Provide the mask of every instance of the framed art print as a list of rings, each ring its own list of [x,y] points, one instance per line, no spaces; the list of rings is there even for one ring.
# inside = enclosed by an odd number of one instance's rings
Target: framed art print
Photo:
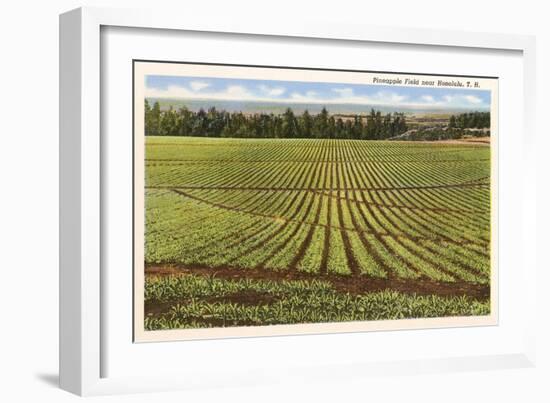
[[[295,24],[242,18],[222,19],[176,12],[85,8],[62,14],[60,23],[60,387],[80,395],[88,395],[254,385],[299,381],[327,381],[363,376],[528,367],[534,365],[536,316],[536,244],[534,136],[534,39],[528,36],[385,28],[301,21]]]
[[[498,114],[498,77],[463,77],[396,73],[142,61],[134,61],[134,163],[135,341],[368,330],[372,321],[384,321],[375,329],[441,326],[491,325],[497,322],[496,209]]]

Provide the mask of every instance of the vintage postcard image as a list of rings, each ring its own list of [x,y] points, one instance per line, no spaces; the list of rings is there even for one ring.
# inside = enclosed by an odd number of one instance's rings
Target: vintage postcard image
[[[496,204],[498,117],[498,78],[374,72],[134,61],[134,335],[137,342],[233,337],[483,325],[497,324]]]

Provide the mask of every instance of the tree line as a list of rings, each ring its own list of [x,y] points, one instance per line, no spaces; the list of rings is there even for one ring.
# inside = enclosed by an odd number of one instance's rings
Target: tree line
[[[431,127],[421,127],[411,130],[404,136],[400,138],[401,140],[418,141],[430,141],[456,139],[460,139],[466,137],[481,137],[490,136],[490,112],[469,112],[450,116],[448,125],[443,127],[439,126]]]
[[[331,115],[324,106],[319,114],[312,114],[306,110],[300,114],[295,113],[291,108],[287,108],[284,113],[280,114],[267,113],[245,114],[241,112],[229,112],[212,107],[207,110],[201,109],[195,112],[183,107],[176,110],[171,107],[167,110],[161,110],[159,103],[155,102],[152,107],[145,99],[145,136],[187,136],[210,137],[265,138],[331,138],[376,140],[385,139],[399,135],[407,131],[407,123],[403,113],[393,113],[383,114],[379,111],[372,109],[368,115],[348,115],[344,117]]]
[[[433,141],[442,140],[461,139],[465,137],[483,137],[490,136],[488,129],[475,131],[465,131],[465,129],[441,127],[437,127],[433,128],[423,128],[411,131],[404,137],[400,138],[400,140],[415,141]]]
[[[470,112],[468,113],[464,113],[457,115],[453,115],[450,117],[448,127],[451,129],[460,129],[479,128],[477,129],[486,128],[490,128],[490,112]]]

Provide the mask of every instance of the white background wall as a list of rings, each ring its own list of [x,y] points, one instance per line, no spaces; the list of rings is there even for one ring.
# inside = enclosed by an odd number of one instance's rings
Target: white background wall
[[[465,0],[451,2],[419,0],[367,1],[257,1],[231,0],[179,1],[157,0],[82,1],[64,0],[48,1],[22,0],[2,3],[0,7],[0,250],[0,399],[7,402],[22,401],[58,402],[75,401],[75,397],[57,389],[58,271],[58,14],[81,5],[121,7],[165,7],[180,5],[185,13],[208,13],[214,15],[246,14],[253,18],[277,19],[283,24],[290,19],[315,19],[382,25],[456,29],[460,30],[535,34],[538,41],[538,115],[539,205],[539,259],[544,258],[548,237],[544,230],[548,222],[549,193],[544,173],[550,172],[546,151],[549,145],[550,131],[542,125],[547,120],[550,62],[550,24],[545,2],[525,0],[520,2]],[[538,350],[539,365],[534,369],[497,371],[443,375],[423,375],[392,378],[382,377],[351,380],[345,383],[295,385],[119,397],[93,398],[100,401],[132,402],[151,401],[251,401],[416,401],[429,402],[510,401],[536,402],[549,401],[550,360],[548,315],[549,299],[543,287],[550,279],[544,271],[540,276],[539,302],[541,319]]]

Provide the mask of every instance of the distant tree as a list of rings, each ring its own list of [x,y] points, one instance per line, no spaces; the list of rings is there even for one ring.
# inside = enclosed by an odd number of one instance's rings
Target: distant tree
[[[299,119],[299,123],[300,133],[302,137],[306,138],[310,138],[312,137],[314,121],[313,118],[307,109],[306,109]]]
[[[297,122],[294,114],[291,108],[287,108],[283,115],[282,134],[284,138],[293,138],[297,137],[298,131],[297,126]]]
[[[348,138],[347,139],[351,138],[353,129],[353,125],[352,121],[348,119],[344,123],[344,134],[345,132],[344,138]]]
[[[144,117],[145,135],[151,135],[152,133],[152,129],[151,124],[152,126],[151,112],[151,108],[149,103],[147,99],[146,99],[144,103]]]
[[[362,135],[363,130],[363,126],[362,119],[360,116],[356,115],[354,119],[351,136],[355,139],[360,139]]]
[[[376,113],[374,109],[372,109],[367,117],[367,121],[365,130],[365,134],[364,138],[367,140],[372,140],[376,139],[376,125],[375,123]]]
[[[386,114],[383,119],[382,132],[380,139],[388,138],[393,136],[392,127],[392,115],[390,114]]]
[[[490,128],[490,112],[470,112],[456,115],[452,115],[449,119],[448,127],[451,129],[457,128],[461,129],[478,128]]]
[[[375,136],[376,139],[383,139],[383,131],[384,133],[383,126],[384,122],[380,111],[377,111],[374,118]]]
[[[326,134],[324,137],[332,138],[336,138],[336,121],[334,117],[335,116],[330,116],[328,119],[327,123]]]
[[[187,109],[186,107],[181,107],[178,112],[177,122],[178,126],[178,135],[183,136],[191,136],[194,123],[195,114]]]
[[[160,127],[159,134],[166,136],[173,136],[178,134],[177,119],[177,115],[175,111],[170,107],[168,111],[166,111],[160,115]]]
[[[206,132],[208,137],[221,137],[222,132],[225,124],[225,112],[218,112],[215,107],[211,107],[208,111],[206,117]]]
[[[155,102],[152,109],[149,105],[148,101],[145,105],[145,135],[161,135],[160,130],[160,126],[161,112],[159,103]]]
[[[314,136],[318,138],[328,138],[328,113],[327,108],[323,107],[320,113],[315,116],[314,121]]]
[[[449,120],[449,124],[448,127],[452,129],[456,128],[457,126],[456,117],[453,115],[452,115]]]
[[[241,112],[235,112],[231,113],[211,107],[206,111],[202,108],[195,112],[190,110],[184,106],[175,111],[171,106],[166,110],[161,110],[158,101],[151,107],[147,99],[144,104],[145,124],[145,135],[154,135],[217,137],[290,138],[324,138],[365,139],[369,140],[390,138],[407,130],[405,116],[399,113],[382,115],[380,111],[371,110],[369,114],[365,117],[361,115],[348,115],[344,117],[329,114],[325,106],[318,114],[312,115],[306,110],[300,115],[296,115],[291,108],[287,108],[282,115],[272,114],[245,114]],[[469,115],[456,117],[467,127],[482,125],[484,121],[491,121],[484,115],[467,114]]]
[[[338,118],[336,121],[335,128],[335,138],[346,138],[346,135],[344,127],[344,122],[342,118]]]

